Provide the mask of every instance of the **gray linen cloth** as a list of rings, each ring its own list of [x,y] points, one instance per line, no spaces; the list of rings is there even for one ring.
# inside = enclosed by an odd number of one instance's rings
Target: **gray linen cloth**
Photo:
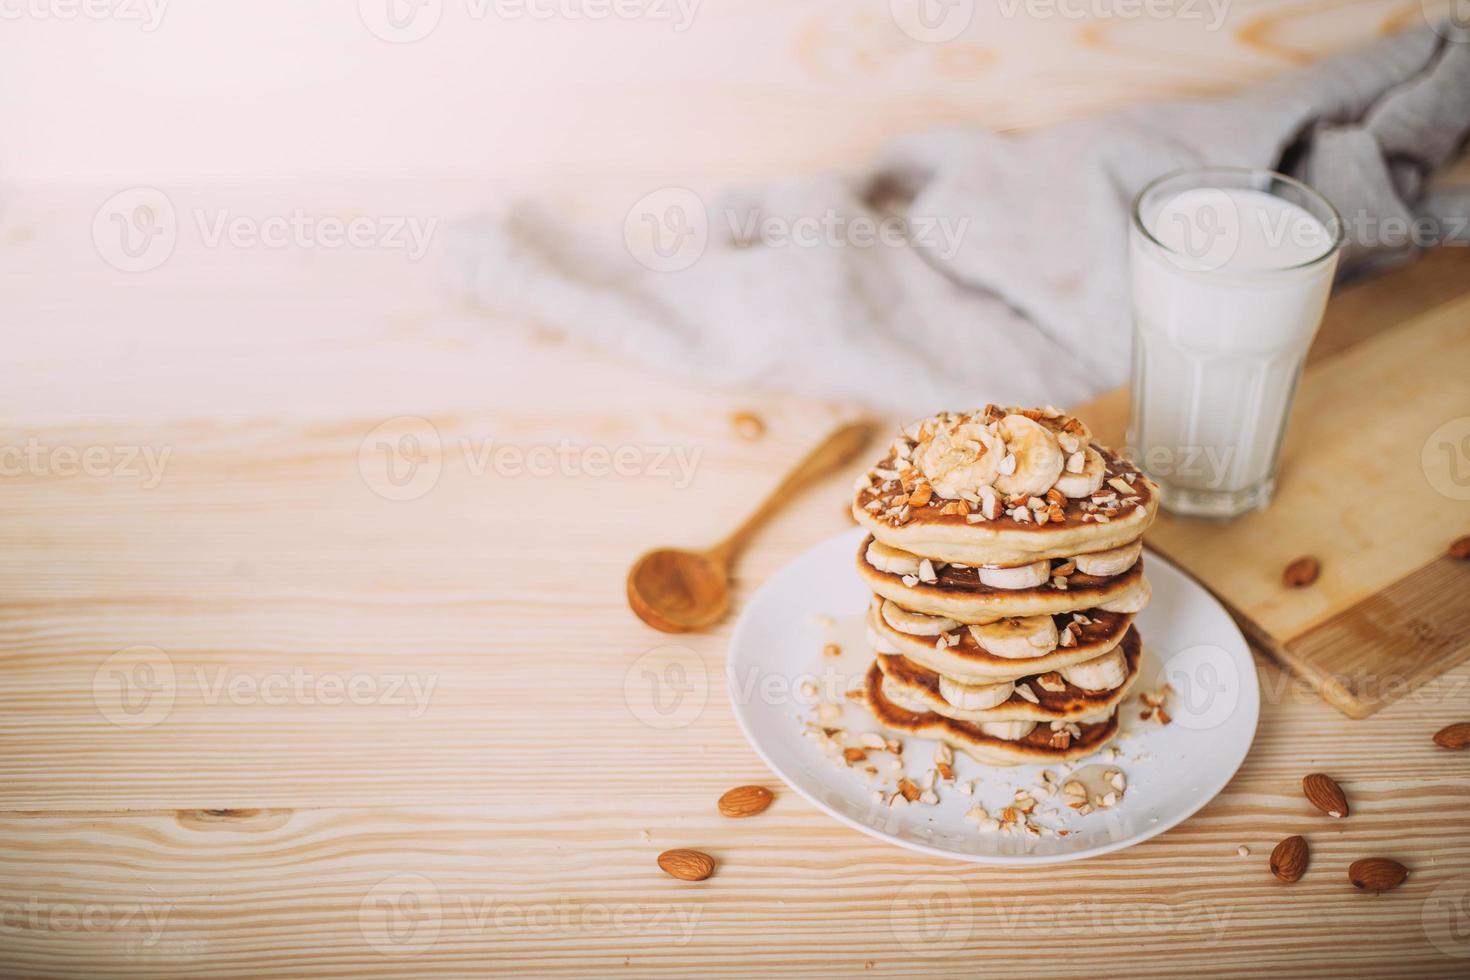
[[[984,402],[1073,404],[1128,380],[1131,339],[1127,263],[1128,209],[1141,186],[1167,171],[1206,164],[1281,169],[1325,193],[1346,220],[1345,271],[1397,259],[1439,234],[1466,245],[1470,194],[1431,187],[1430,177],[1463,150],[1470,128],[1470,36],[1444,25],[1389,37],[1219,99],[1133,106],[1107,115],[1015,135],[957,128],[896,138],[863,173],[798,179],[729,193],[691,218],[703,222],[709,237],[697,259],[675,271],[648,267],[624,241],[596,235],[535,202],[518,203],[505,215],[463,221],[452,239],[449,268],[453,286],[492,311],[520,317],[683,375],[862,402],[885,410],[916,414]],[[838,224],[814,245],[750,234],[753,221],[794,232],[804,217]],[[848,228],[902,216],[909,244],[862,244]]]

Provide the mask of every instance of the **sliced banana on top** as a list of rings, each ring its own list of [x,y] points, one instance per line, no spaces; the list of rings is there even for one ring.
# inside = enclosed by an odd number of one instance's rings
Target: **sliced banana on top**
[[[869,544],[865,553],[865,558],[872,567],[880,571],[903,576],[915,576],[919,574],[922,560],[919,556],[885,545],[874,539]]]
[[[1128,676],[1128,663],[1122,650],[1115,649],[1108,653],[1088,661],[1062,668],[1058,671],[1064,679],[1075,686],[1090,691],[1108,691],[1116,689],[1126,681]]]
[[[1044,426],[1023,415],[1011,414],[1001,419],[997,425],[998,431],[1004,442],[1007,454],[994,480],[994,487],[1001,493],[1034,496],[1042,495],[1054,485],[1064,468],[1065,458],[1055,436]]]
[[[1099,603],[1096,608],[1115,613],[1137,613],[1145,607],[1151,597],[1151,586],[1146,578],[1140,578],[1138,586],[1124,594],[1108,602]]]
[[[1059,641],[1059,634],[1051,615],[1038,615],[1027,617],[1013,617],[982,625],[971,625],[967,628],[977,644],[988,653],[1006,659],[1028,659],[1041,656],[1056,649]]]
[[[958,622],[949,618],[931,616],[907,610],[888,600],[884,600],[881,609],[881,615],[890,627],[900,632],[920,636],[937,636],[959,627]]]
[[[980,582],[989,587],[1011,590],[1036,587],[1045,584],[1051,578],[1051,564],[1049,560],[1040,560],[1027,565],[1012,567],[994,567],[978,566],[977,571]]]
[[[940,674],[939,687],[941,696],[950,704],[957,708],[968,710],[982,710],[995,707],[1007,701],[1014,691],[1014,683],[1010,681],[993,684],[979,685],[962,684]]]
[[[1128,544],[1104,551],[1075,555],[1076,569],[1084,574],[1103,577],[1121,574],[1134,566],[1141,554],[1142,543],[1140,538]]]
[[[1069,455],[1062,473],[1055,483],[1055,488],[1066,497],[1076,499],[1090,496],[1102,486],[1106,473],[1106,462],[1100,453],[1089,445]]]
[[[992,737],[1008,741],[1014,741],[1023,738],[1034,730],[1038,724],[1034,721],[1006,721],[1004,722],[980,722],[979,727],[983,733]]]
[[[924,446],[917,459],[920,469],[938,496],[948,499],[959,499],[962,490],[974,492],[993,483],[1005,454],[1005,447],[998,436],[981,423],[971,422],[948,428],[940,428]]]

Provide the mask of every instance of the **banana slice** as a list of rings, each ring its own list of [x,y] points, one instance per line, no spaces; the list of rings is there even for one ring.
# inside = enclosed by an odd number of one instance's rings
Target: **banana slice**
[[[1110,612],[1123,613],[1137,613],[1145,607],[1151,597],[1151,586],[1146,578],[1141,578],[1138,587],[1111,601],[1098,604],[1097,608]]]
[[[919,575],[920,565],[922,560],[919,556],[890,547],[879,542],[875,539],[869,543],[865,553],[865,558],[872,567],[880,571],[898,575]]]
[[[1014,741],[1023,738],[1036,728],[1036,721],[1009,721],[1005,722],[983,722],[978,725],[983,733],[992,737],[1009,741]]]
[[[988,653],[1006,659],[1028,659],[1041,656],[1057,648],[1059,640],[1059,634],[1051,615],[1039,615],[1027,617],[1013,617],[982,625],[970,625],[968,629],[977,644]]]
[[[885,699],[909,711],[921,714],[928,714],[931,710],[930,706],[925,702],[908,693],[902,688],[885,677],[882,683],[881,693]]]
[[[1007,457],[1002,461],[994,481],[995,489],[1005,494],[1042,495],[1054,485],[1064,468],[1065,458],[1055,436],[1044,426],[1023,415],[1012,414],[1002,418],[998,424],[998,432],[1004,441]]]
[[[1039,586],[1047,582],[1051,576],[1051,564],[1049,560],[1041,560],[1028,565],[1001,568],[980,566],[976,569],[981,583],[994,588],[1007,589],[1021,589]]]
[[[1085,574],[1103,577],[1118,575],[1133,567],[1141,554],[1142,543],[1140,539],[1114,549],[1075,556],[1077,570]]]
[[[1068,498],[1081,498],[1090,496],[1102,486],[1106,472],[1106,461],[1093,447],[1088,446],[1069,455],[1065,463],[1063,472],[1055,484],[1055,488]]]
[[[1014,683],[1009,681],[995,684],[979,685],[965,685],[941,675],[939,682],[940,695],[954,707],[967,710],[982,710],[995,707],[1007,701],[1014,691]]]
[[[881,614],[890,627],[900,632],[920,636],[936,636],[954,629],[959,625],[956,620],[917,613],[905,609],[886,599],[881,608]]]
[[[1078,717],[1071,719],[1073,723],[1080,725],[1085,725],[1105,723],[1111,719],[1116,712],[1116,705],[1092,714]]]
[[[1027,409],[1020,406],[1007,406],[1002,409],[1005,413],[1026,415],[1051,431],[1057,438],[1063,452],[1069,454],[1086,446],[1092,441],[1093,436],[1089,427],[1079,419],[1065,414],[1059,410],[1048,406],[1038,409]]]
[[[868,644],[878,653],[890,655],[896,655],[901,652],[897,646],[870,626],[866,630]]]
[[[995,480],[1006,451],[1000,437],[979,422],[969,422],[948,429],[942,428],[935,432],[918,456],[919,467],[938,496],[949,499],[958,499],[963,491],[977,492],[982,487],[990,486]]]
[[[1121,650],[1116,649],[1099,657],[1074,665],[1061,668],[1059,672],[1064,679],[1077,687],[1091,691],[1106,691],[1113,690],[1120,686],[1128,679],[1128,668],[1126,658]]]

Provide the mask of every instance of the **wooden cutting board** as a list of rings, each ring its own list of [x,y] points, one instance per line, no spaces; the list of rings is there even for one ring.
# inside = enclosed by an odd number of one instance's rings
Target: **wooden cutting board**
[[[1298,393],[1282,455],[1278,491],[1271,507],[1227,523],[1162,515],[1147,536],[1148,544],[1188,570],[1225,602],[1251,640],[1287,665],[1351,718],[1366,717],[1470,656],[1470,562],[1449,557],[1448,545],[1470,532],[1470,297],[1460,297],[1344,347],[1340,337],[1310,359]],[[1122,445],[1127,413],[1127,392],[1115,392],[1080,410],[1105,442]],[[1305,588],[1287,588],[1281,575],[1288,564],[1305,555],[1320,561],[1320,578]]]

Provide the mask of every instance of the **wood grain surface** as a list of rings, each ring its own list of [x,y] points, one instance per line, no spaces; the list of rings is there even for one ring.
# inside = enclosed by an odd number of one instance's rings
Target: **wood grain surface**
[[[489,324],[443,306],[430,267],[383,253],[181,249],[157,274],[125,275],[98,262],[87,233],[103,191],[49,188],[12,194],[0,216],[0,281],[7,293],[9,375],[0,404],[0,977],[457,977],[495,973],[585,975],[1031,976],[1040,967],[1060,975],[1463,975],[1469,955],[1470,851],[1459,815],[1470,802],[1467,757],[1434,747],[1429,735],[1470,712],[1470,666],[1453,668],[1362,723],[1347,720],[1304,683],[1262,659],[1262,721],[1253,752],[1227,791],[1180,827],[1121,854],[1023,873],[973,868],[905,852],[841,827],[781,787],[742,739],[729,708],[721,663],[731,627],[675,638],[648,631],[625,607],[622,575],[646,547],[717,541],[847,407],[712,387],[629,366],[523,324]],[[1337,296],[1323,340],[1345,349],[1465,289],[1464,249]],[[795,499],[739,560],[735,604],[799,551],[846,527],[846,473]],[[1296,38],[1369,32],[1406,4],[1343,4],[1313,29],[1281,23],[1249,36],[1263,71],[1298,49]],[[1379,854],[1409,865],[1409,881],[1382,897],[1358,893],[1345,880],[1349,861]],[[1337,776],[1354,805],[1344,822],[1317,815],[1298,788],[1310,770]],[[706,883],[683,884],[657,871],[657,853],[681,845],[709,851],[719,868]],[[1281,885],[1266,868],[1271,846],[1295,832],[1311,841],[1313,863],[1301,883]],[[718,815],[718,795],[745,782],[777,790],[768,812],[739,822]],[[731,420],[742,409],[766,420],[761,439],[741,438]],[[1265,18],[1307,17],[1322,5],[1259,5]],[[1213,71],[1175,51],[1171,72]],[[441,199],[423,213],[461,213]],[[1141,65],[1166,43],[1133,52]]]

